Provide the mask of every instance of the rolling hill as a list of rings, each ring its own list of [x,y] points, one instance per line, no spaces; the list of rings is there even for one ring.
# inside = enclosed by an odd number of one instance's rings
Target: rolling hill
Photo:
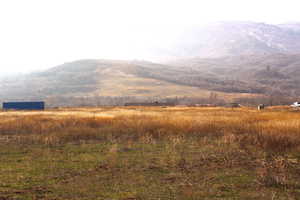
[[[66,97],[90,97],[101,96],[124,97],[132,96],[155,97],[174,97],[178,96],[201,97],[206,97],[210,95],[210,90],[206,89],[204,84],[202,88],[195,85],[180,83],[175,78],[181,74],[190,74],[183,69],[177,69],[174,67],[142,61],[126,61],[104,60],[80,60],[55,67],[45,71],[17,77],[9,79],[2,79],[0,86],[0,98],[4,100],[38,99]],[[233,94],[218,92],[221,95],[227,98],[231,97]]]
[[[299,81],[300,69],[300,54],[272,54],[268,55],[252,55],[236,56],[208,59],[198,58],[178,60],[168,64],[175,66],[178,68],[183,68],[187,71],[193,71],[194,74],[209,74],[205,77],[211,76],[215,80],[222,81],[223,83],[224,89],[220,88],[214,88],[213,90],[232,92],[235,90],[234,88],[240,88],[240,91],[247,90],[244,92],[255,93],[269,94],[273,92],[280,93],[290,96],[299,96],[300,94],[299,86],[300,80]],[[232,88],[229,88],[231,84]]]
[[[161,64],[146,61],[136,60],[127,61],[123,60],[80,60],[60,65],[45,71],[7,78],[0,78],[0,101],[13,100],[61,99],[68,102],[70,98],[114,97],[172,98],[185,97],[209,98],[214,92],[220,99],[230,100],[241,97],[266,96],[280,96],[295,97],[300,96],[299,80],[300,72],[300,23],[273,25],[263,23],[245,22],[220,22],[203,27],[195,27],[185,30],[173,47],[159,51],[160,56],[173,59]]]
[[[66,63],[42,72],[26,75],[13,79],[2,79],[0,87],[1,99],[36,99],[55,98],[107,96],[118,97],[159,97],[163,98],[174,97],[209,97],[212,91],[220,96],[218,98],[229,99],[259,95],[267,95],[274,94],[278,95],[295,96],[300,95],[300,90],[298,86],[300,83],[299,77],[300,73],[300,55],[276,54],[272,55],[238,56],[233,57],[213,58],[208,59],[198,58],[178,60],[166,65],[143,61],[94,60],[83,60]]]

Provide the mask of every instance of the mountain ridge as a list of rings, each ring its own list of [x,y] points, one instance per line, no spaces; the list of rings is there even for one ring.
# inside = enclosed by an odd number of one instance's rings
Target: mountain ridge
[[[10,99],[35,99],[83,97],[103,96],[126,97],[130,96],[168,98],[171,97],[208,97],[215,92],[220,98],[232,100],[237,97],[269,95],[300,97],[300,89],[296,86],[300,85],[300,30],[300,24],[296,23],[273,25],[263,23],[241,22],[213,23],[207,28],[200,28],[183,36],[188,40],[180,39],[181,43],[171,50],[176,59],[162,63],[156,63],[143,60],[122,60],[88,59],[69,62],[43,71],[0,80],[0,96],[1,100]]]
[[[172,49],[168,51],[168,54],[176,58],[191,57],[215,58],[220,57],[241,55],[258,54],[290,53],[300,53],[300,31],[300,26],[298,23],[290,24],[283,24],[277,25],[254,22],[232,21],[234,22],[220,22],[212,23],[208,25],[199,27],[193,27],[184,31],[179,38],[174,44]]]

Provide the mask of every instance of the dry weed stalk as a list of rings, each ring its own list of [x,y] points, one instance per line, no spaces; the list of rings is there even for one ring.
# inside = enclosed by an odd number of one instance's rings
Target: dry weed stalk
[[[286,187],[288,186],[289,176],[289,164],[286,158],[281,156],[269,156],[267,155],[265,159],[260,161],[259,165],[260,164],[261,166],[257,169],[258,179],[257,178],[258,183],[264,186],[270,187],[274,186],[275,187]]]

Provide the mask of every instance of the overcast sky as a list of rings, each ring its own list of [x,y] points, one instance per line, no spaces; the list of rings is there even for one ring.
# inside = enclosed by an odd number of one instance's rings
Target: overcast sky
[[[15,72],[28,72],[34,70],[42,70],[66,62],[79,59],[94,58],[99,59],[103,58],[114,59],[147,59],[143,50],[154,46],[167,45],[175,38],[177,32],[191,25],[201,25],[217,21],[250,21],[271,23],[275,24],[293,21],[300,21],[300,0],[294,0],[186,0],[59,0],[0,0],[0,74]]]

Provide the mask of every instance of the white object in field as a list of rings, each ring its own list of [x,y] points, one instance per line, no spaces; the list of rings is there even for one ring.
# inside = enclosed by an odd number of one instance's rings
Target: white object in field
[[[258,110],[261,110],[265,108],[265,105],[264,104],[260,104],[259,106],[258,104]]]
[[[290,106],[293,107],[300,107],[300,102],[295,102]]]

